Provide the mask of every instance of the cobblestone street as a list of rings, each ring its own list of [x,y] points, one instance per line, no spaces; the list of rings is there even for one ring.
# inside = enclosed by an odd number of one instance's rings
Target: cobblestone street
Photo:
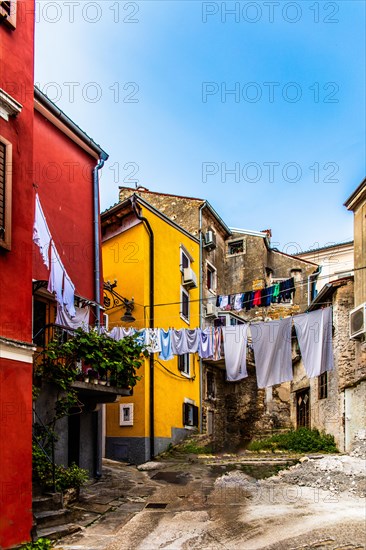
[[[348,550],[365,549],[365,462],[363,458],[345,456],[305,457],[297,464],[289,457],[268,457],[260,458],[229,455],[218,457],[183,457],[145,464],[138,467],[106,460],[102,480],[83,489],[80,502],[73,506],[82,530],[59,540],[57,550],[150,550],[162,548],[174,550],[191,548],[217,550],[221,548],[247,550],[263,549],[272,550],[289,549],[300,550],[317,549]],[[274,477],[259,478],[281,469],[286,464],[294,464]],[[338,485],[329,485],[330,478],[338,478]]]

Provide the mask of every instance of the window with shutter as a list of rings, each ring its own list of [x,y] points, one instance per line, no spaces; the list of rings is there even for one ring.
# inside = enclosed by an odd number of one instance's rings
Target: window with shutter
[[[11,246],[11,172],[10,168],[11,156],[11,144],[2,138],[0,138],[0,247],[5,248],[9,250]]]

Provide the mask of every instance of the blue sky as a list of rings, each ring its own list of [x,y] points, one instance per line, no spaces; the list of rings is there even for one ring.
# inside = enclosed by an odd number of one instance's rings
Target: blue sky
[[[118,200],[118,185],[134,186],[136,180],[151,190],[207,198],[229,226],[259,230],[271,227],[274,242],[281,250],[288,250],[287,243],[297,243],[298,251],[352,239],[352,216],[342,204],[365,176],[365,2],[350,0],[337,2],[302,0],[296,1],[241,2],[159,1],[127,2],[99,1],[37,2],[35,81],[45,93],[110,154],[101,179],[101,205],[103,210]]]

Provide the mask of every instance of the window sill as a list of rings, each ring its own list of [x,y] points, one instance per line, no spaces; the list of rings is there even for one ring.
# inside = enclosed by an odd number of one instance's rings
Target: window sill
[[[180,317],[189,327],[190,325],[190,320],[186,318],[186,317],[181,314],[180,313]]]
[[[232,258],[240,256],[242,256],[246,255],[246,252],[242,252],[240,253],[230,254],[226,254],[226,258]]]
[[[191,379],[191,375],[184,372],[185,371],[180,371],[182,376],[183,376],[188,379]]]

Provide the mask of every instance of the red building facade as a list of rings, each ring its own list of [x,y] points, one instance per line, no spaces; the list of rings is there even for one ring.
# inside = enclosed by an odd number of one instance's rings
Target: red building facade
[[[33,117],[34,45],[34,0],[16,1],[0,2],[0,253],[0,502],[0,548],[7,548],[19,542],[29,540],[32,523],[32,358],[33,353],[32,334],[32,257],[30,251],[33,221]]]
[[[30,540],[33,522],[32,509],[32,426],[36,413],[32,401],[33,361],[38,349],[34,337],[35,329],[42,324],[54,322],[56,307],[55,296],[46,290],[49,272],[43,263],[39,248],[33,243],[33,227],[35,215],[35,199],[38,194],[56,248],[67,273],[75,286],[75,305],[82,300],[90,306],[90,323],[100,318],[102,289],[99,212],[99,171],[108,155],[45,96],[34,87],[34,0],[0,0],[0,548],[6,549]],[[97,435],[92,434],[93,443],[80,441],[80,465],[97,464],[89,469],[93,474],[101,455]],[[80,421],[79,432],[87,434],[99,429],[90,415]],[[59,463],[68,463],[67,444],[62,439],[59,446],[66,449],[66,456],[59,456]],[[36,302],[44,304],[40,310]]]

